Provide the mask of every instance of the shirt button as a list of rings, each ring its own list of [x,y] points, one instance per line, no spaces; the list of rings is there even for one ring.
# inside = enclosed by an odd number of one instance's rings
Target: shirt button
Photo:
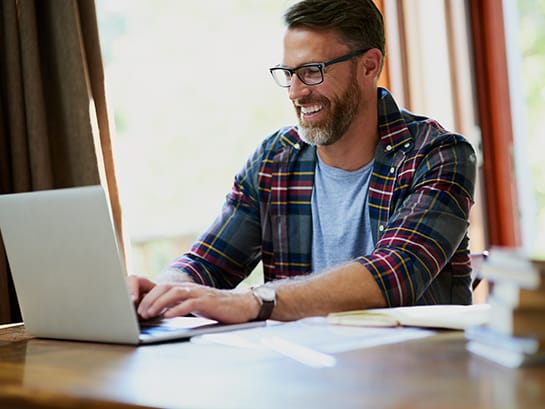
[[[404,144],[405,149],[406,148],[409,148],[410,147],[410,143],[408,142]]]
[[[390,172],[391,174],[395,173],[395,168],[393,167],[390,168]]]
[[[386,148],[387,151],[391,151],[393,149],[391,145],[387,145]]]
[[[379,227],[379,231],[383,232],[384,230],[384,225],[380,225]]]

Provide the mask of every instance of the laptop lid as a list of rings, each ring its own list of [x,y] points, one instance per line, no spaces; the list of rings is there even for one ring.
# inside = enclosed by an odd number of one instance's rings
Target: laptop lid
[[[168,330],[152,331],[148,326],[141,338],[138,320],[128,290],[125,271],[113,225],[109,203],[101,186],[82,187],[0,195],[0,229],[3,239],[26,329],[30,335],[49,338],[133,344],[183,338],[187,338],[198,333],[213,332],[259,325],[258,323],[240,324],[232,327],[223,325],[203,326],[202,320],[195,320],[195,329],[190,321],[168,325]]]
[[[5,195],[0,196],[0,227],[10,267],[26,330],[32,335],[41,337],[109,342],[136,343],[138,339],[139,329],[134,309],[130,302],[124,269],[119,253],[110,214],[110,209],[103,190],[99,185],[73,188]]]

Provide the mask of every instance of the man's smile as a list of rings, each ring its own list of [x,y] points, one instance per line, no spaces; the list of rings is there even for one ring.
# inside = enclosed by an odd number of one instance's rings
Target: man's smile
[[[322,103],[313,103],[311,104],[296,104],[296,108],[298,109],[301,121],[306,121],[311,120],[319,116],[326,108],[326,104]]]

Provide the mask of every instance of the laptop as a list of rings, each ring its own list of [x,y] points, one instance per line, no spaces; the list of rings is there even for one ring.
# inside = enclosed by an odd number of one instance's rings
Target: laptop
[[[181,317],[140,323],[128,290],[125,269],[112,221],[111,209],[104,190],[101,186],[81,187],[0,195],[0,230],[4,243],[26,331],[32,336],[57,339],[127,344],[141,344],[187,339],[193,336],[207,333],[228,331],[264,325],[264,321],[238,324],[225,324],[199,317]]]

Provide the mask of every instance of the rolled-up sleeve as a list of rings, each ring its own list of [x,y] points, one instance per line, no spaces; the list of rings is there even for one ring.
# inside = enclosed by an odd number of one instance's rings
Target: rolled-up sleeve
[[[208,229],[201,235],[188,252],[174,260],[166,269],[180,269],[187,273],[198,283],[204,284],[218,288],[233,288],[251,273],[260,260],[261,256],[261,229],[256,186],[257,171],[262,153],[262,146],[248,160],[244,167],[235,177],[232,189],[226,198],[221,212]]]
[[[451,134],[444,134],[407,156],[398,170],[387,223],[381,227],[381,234],[377,241],[373,253],[356,259],[372,273],[390,306],[422,304],[422,296],[434,285],[449,286],[446,290],[450,291],[456,279],[456,267],[451,261],[457,252],[467,252],[467,234],[469,222],[469,213],[474,201],[474,188],[476,173],[476,156],[473,148],[461,135]],[[449,276],[446,280],[437,279],[440,275]],[[436,302],[445,302],[439,298]]]

